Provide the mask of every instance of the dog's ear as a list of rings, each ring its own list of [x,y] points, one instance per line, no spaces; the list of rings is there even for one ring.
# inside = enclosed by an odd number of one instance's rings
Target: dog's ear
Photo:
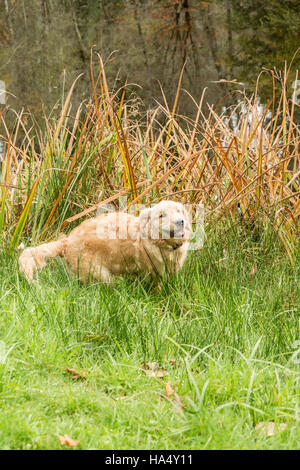
[[[149,236],[149,223],[151,216],[151,209],[143,209],[140,213],[139,219],[140,227],[140,231],[143,238],[148,238]]]

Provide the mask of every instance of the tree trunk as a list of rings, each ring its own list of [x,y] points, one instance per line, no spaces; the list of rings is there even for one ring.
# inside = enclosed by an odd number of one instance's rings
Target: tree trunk
[[[83,41],[78,24],[77,19],[76,12],[74,7],[73,0],[70,0],[70,4],[71,8],[73,23],[76,36],[77,37],[80,51],[80,55],[83,63],[86,64],[87,60],[87,56],[85,47]]]
[[[4,0],[5,9],[7,20],[9,30],[11,37],[12,39],[14,35],[12,24],[10,13],[9,7],[8,0]]]
[[[232,32],[231,13],[231,6],[229,2],[227,2],[226,5],[227,22],[228,34],[228,57],[230,64],[230,75],[229,79],[230,79],[234,78],[232,76],[233,69],[232,71],[233,57],[233,47]]]

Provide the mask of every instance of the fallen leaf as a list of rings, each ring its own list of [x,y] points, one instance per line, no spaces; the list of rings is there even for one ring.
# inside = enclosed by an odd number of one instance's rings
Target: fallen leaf
[[[145,372],[149,371],[153,371],[155,369],[156,365],[156,363],[155,362],[151,363],[147,363],[144,361],[142,362],[141,363],[141,367]]]
[[[172,396],[174,392],[174,390],[170,384],[171,383],[166,383],[165,390],[165,395],[168,397]]]
[[[184,397],[179,397],[177,393],[174,393],[174,397],[173,402],[181,411],[184,406]]]
[[[61,445],[65,445],[72,448],[76,446],[80,443],[80,440],[73,440],[72,438],[65,434],[64,436],[59,435],[57,436],[61,444]]]
[[[281,432],[285,430],[287,426],[285,423],[282,423],[276,424],[273,422],[260,422],[256,424],[255,429],[257,431],[259,431],[259,435],[261,436],[265,436],[272,437],[276,431]]]
[[[145,361],[144,360],[141,364],[142,368],[145,372],[147,376],[152,377],[154,377],[163,378],[164,376],[167,372],[167,370],[163,368],[160,368],[156,362],[151,362],[145,363]]]
[[[257,268],[255,265],[253,265],[250,272],[250,276],[252,276],[256,274]]]
[[[66,367],[65,372],[66,372],[72,376],[72,379],[77,380],[86,380],[86,371],[82,370],[81,372],[76,371],[75,369],[67,368]]]
[[[75,369],[67,368],[66,367],[65,371],[70,374],[78,376],[76,375],[79,375],[79,371],[78,373]]]
[[[179,368],[179,364],[177,360],[175,359],[170,359],[169,362],[170,365],[174,367]]]
[[[158,368],[158,364],[155,362],[149,362],[145,364],[145,369],[154,370]]]
[[[165,370],[161,369],[162,370],[159,369],[155,370],[145,370],[146,375],[150,377],[154,377],[163,378],[165,374]]]

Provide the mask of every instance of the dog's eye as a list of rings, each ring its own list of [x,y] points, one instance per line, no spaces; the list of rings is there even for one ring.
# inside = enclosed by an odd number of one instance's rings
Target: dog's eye
[[[166,217],[167,214],[165,213],[161,213],[159,217],[162,218]]]

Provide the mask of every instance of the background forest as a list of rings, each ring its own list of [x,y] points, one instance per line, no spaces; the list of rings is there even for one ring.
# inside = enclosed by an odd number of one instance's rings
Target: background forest
[[[106,68],[107,80],[117,81],[116,86],[122,86],[126,80],[139,86],[132,87],[148,106],[155,106],[155,100],[161,100],[160,83],[168,99],[176,94],[179,72],[187,60],[182,85],[198,102],[204,87],[209,86],[205,100],[214,104],[227,93],[235,88],[235,84],[215,83],[220,80],[236,80],[245,84],[246,89],[253,89],[262,67],[284,69],[284,61],[290,61],[300,41],[300,23],[299,6],[297,0],[271,0],[267,2],[260,0],[201,1],[197,0],[1,0],[0,11],[0,79],[5,81],[7,90],[15,96],[10,96],[8,102],[14,109],[28,108],[37,116],[52,109],[80,73],[84,74],[76,86],[72,100],[75,106],[90,95],[90,78],[89,67],[91,46],[100,53],[104,60],[116,51]],[[266,73],[260,80],[260,96],[263,102],[267,102],[273,89]],[[187,115],[194,114],[193,105],[187,94],[182,94],[179,111]],[[292,70],[299,66],[298,56]]]
[[[0,79],[7,87],[7,102],[0,105],[0,449],[60,449],[69,445],[79,449],[299,449],[300,438],[299,397],[300,393],[299,186],[299,151],[300,145],[299,104],[292,91],[299,67],[300,6],[297,0],[220,0],[0,0]],[[55,259],[29,284],[17,267],[20,249],[54,239],[111,203],[119,210],[119,195],[127,196],[128,207],[137,211],[137,204],[149,205],[166,198],[196,206],[202,202],[205,210],[205,236],[203,249],[190,252],[183,270],[171,279],[162,279],[160,287],[146,277],[123,277],[110,286],[95,281],[85,285],[70,276],[64,261]]]

